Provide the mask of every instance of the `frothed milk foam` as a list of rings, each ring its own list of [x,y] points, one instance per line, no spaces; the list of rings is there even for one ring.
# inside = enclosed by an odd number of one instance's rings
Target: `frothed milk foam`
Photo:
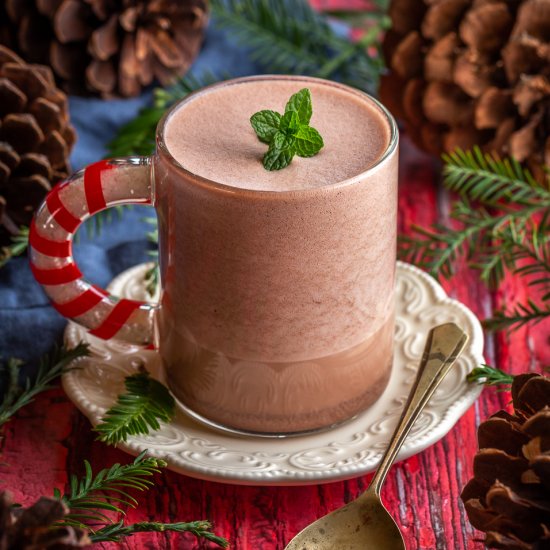
[[[159,150],[154,163],[161,252],[162,304],[159,314],[160,351],[174,393],[184,405],[215,423],[250,431],[286,433],[322,428],[349,418],[375,402],[388,382],[392,357],[395,263],[397,154],[386,155],[392,132],[385,113],[364,95],[339,85],[296,77],[273,77],[239,81],[206,90],[190,98],[169,116],[163,130],[166,147]],[[289,96],[307,86],[312,93],[313,111],[311,125],[320,131],[326,145],[315,158],[294,158],[289,168],[268,173],[260,162],[268,146],[258,141],[248,119],[257,111],[270,108],[282,113]]]

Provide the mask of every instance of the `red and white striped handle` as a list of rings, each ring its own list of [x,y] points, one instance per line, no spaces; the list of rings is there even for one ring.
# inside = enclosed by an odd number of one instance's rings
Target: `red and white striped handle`
[[[109,207],[126,203],[151,204],[151,160],[144,156],[97,162],[76,173],[53,188],[37,212],[32,222],[29,239],[31,268],[36,279],[43,287],[55,308],[64,316],[87,328],[92,335],[104,339],[114,338],[125,342],[147,347],[152,345],[155,306],[143,302],[115,297],[84,279],[72,256],[72,239],[77,229],[84,220],[96,213]]]

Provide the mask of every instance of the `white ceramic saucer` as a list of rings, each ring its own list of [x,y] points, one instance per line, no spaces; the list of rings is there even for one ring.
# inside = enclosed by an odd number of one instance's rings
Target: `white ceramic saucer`
[[[131,438],[121,448],[135,455],[148,448],[149,454],[166,460],[170,469],[198,478],[238,484],[261,485],[291,485],[314,484],[352,478],[374,470],[398,419],[411,387],[429,329],[437,324],[454,321],[469,334],[470,340],[457,364],[447,376],[416,423],[399,455],[400,460],[420,452],[443,437],[481,393],[481,387],[467,383],[466,374],[482,362],[483,336],[480,324],[472,312],[460,303],[447,297],[440,285],[422,271],[408,264],[398,263],[397,276],[397,312],[394,366],[389,384],[381,398],[367,411],[346,424],[322,433],[283,439],[237,436],[216,431],[196,422],[179,410],[172,422],[151,435]],[[75,345],[82,340],[90,343],[93,356],[78,360],[79,369],[72,370],[62,378],[65,391],[78,408],[96,425],[124,388],[123,378],[143,364],[155,376],[163,379],[158,353],[91,337],[75,324],[69,323],[65,335],[67,344]],[[114,294],[127,298],[146,299],[143,280],[149,265],[141,265],[124,272],[111,283],[109,290]]]

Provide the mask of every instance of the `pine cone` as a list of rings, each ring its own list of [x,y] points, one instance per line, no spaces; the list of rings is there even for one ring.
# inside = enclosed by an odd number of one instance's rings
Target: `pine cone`
[[[479,144],[484,150],[511,156],[526,163],[538,173],[542,164],[550,164],[550,0],[393,0],[389,10],[394,28],[386,35],[383,47],[390,73],[382,79],[380,93],[382,100],[396,115],[404,120],[410,137],[423,149],[436,155],[459,147],[466,149]]]
[[[478,433],[479,451],[474,459],[474,478],[468,482],[461,495],[470,521],[474,527],[486,533],[485,543],[488,547],[515,550],[542,550],[550,548],[550,379],[536,374],[523,374],[515,377],[512,387],[512,397],[515,411],[513,415],[501,410],[479,426]]]
[[[19,232],[20,227],[29,225],[34,212],[54,183],[69,175],[69,153],[77,137],[69,122],[68,103],[65,94],[56,88],[51,70],[44,66],[27,64],[7,48],[0,46],[0,246],[7,244],[10,236]]]
[[[51,498],[42,497],[34,504],[28,508],[14,507],[10,495],[0,492],[0,550],[44,550],[48,549],[65,550],[84,547],[92,543],[84,530],[72,527],[53,527],[54,523],[62,519],[68,512],[67,507],[59,500]]]
[[[68,93],[100,95],[107,98],[118,96],[135,96],[155,79],[166,85],[185,72],[198,52],[206,22],[207,0],[31,0],[23,2],[19,0],[4,0],[6,15],[0,18],[6,24],[0,26],[0,43],[9,44],[28,61],[51,66],[59,83]]]

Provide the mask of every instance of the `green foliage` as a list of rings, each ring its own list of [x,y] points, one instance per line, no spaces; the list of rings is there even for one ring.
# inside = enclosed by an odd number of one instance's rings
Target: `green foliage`
[[[144,491],[155,485],[151,477],[167,464],[162,460],[145,456],[147,452],[142,452],[132,463],[125,465],[115,464],[107,469],[103,469],[94,476],[90,463],[85,461],[85,475],[80,480],[74,473],[70,478],[70,492],[63,496],[58,489],[54,489],[54,496],[64,502],[71,511],[66,517],[64,523],[86,528],[85,522],[99,523],[110,521],[104,512],[112,512],[124,514],[123,506],[137,507],[137,500],[128,493],[129,489]]]
[[[487,386],[495,386],[500,385],[509,386],[512,384],[514,377],[497,368],[486,365],[474,368],[467,376],[467,380],[472,383],[483,384]]]
[[[550,318],[550,304],[542,307],[536,304],[531,300],[527,300],[527,304],[520,304],[512,308],[510,311],[502,310],[497,311],[492,318],[485,320],[482,324],[489,330],[502,330],[512,326],[517,329],[529,323],[535,324],[541,322]]]
[[[459,196],[450,213],[451,225],[435,224],[429,228],[413,227],[413,235],[400,237],[400,257],[425,269],[435,277],[451,278],[456,262],[464,258],[468,265],[479,272],[482,280],[492,289],[497,288],[507,272],[523,277],[528,285],[539,290],[541,294],[541,305],[530,300],[509,312],[501,311],[484,324],[491,329],[518,328],[528,322],[537,322],[550,317],[550,190],[535,180],[530,173],[515,161],[485,154],[477,148],[469,152],[459,150],[444,156],[445,166],[443,172],[445,186]]]
[[[109,541],[118,542],[125,537],[142,532],[191,532],[197,537],[212,541],[222,547],[227,547],[227,541],[211,532],[211,525],[208,521],[179,522],[175,523],[143,522],[127,525],[122,521],[113,521],[107,514],[118,514],[125,515],[125,507],[135,508],[138,502],[128,491],[145,491],[154,486],[153,476],[166,466],[166,461],[146,456],[147,451],[143,451],[132,463],[124,465],[116,464],[107,469],[103,469],[94,476],[90,463],[85,461],[85,472],[82,478],[72,475],[70,479],[70,493],[63,495],[59,489],[54,489],[54,496],[64,502],[70,510],[63,520],[55,525],[60,526],[73,526],[86,530],[92,542],[96,543]]]
[[[312,103],[310,90],[305,88],[292,95],[285,107],[285,112],[282,116],[278,113],[270,110],[262,110],[252,115],[250,119],[251,124],[259,140],[270,145],[263,158],[263,165],[266,170],[277,170],[282,169],[289,165],[295,154],[302,157],[311,157],[317,154],[324,145],[322,137],[317,130],[308,125],[312,115]]]
[[[0,407],[0,426],[6,423],[20,409],[33,401],[36,395],[52,388],[52,382],[65,372],[68,365],[74,360],[88,355],[88,345],[82,343],[72,349],[56,348],[41,359],[37,374],[33,380],[26,378],[23,388],[19,384],[20,367],[24,364],[20,360],[12,358],[5,363],[0,363],[0,378],[5,380],[6,391]]]
[[[123,206],[121,205],[108,208],[95,214],[84,222],[84,226],[86,233],[89,238],[93,238],[99,236],[103,230],[105,225],[109,224],[116,220],[121,220],[123,212],[125,208],[131,208],[131,205],[127,205]]]
[[[141,522],[128,525],[124,525],[123,520],[119,522],[107,525],[89,535],[90,539],[95,543],[104,542],[120,542],[121,538],[144,532],[189,532],[193,534],[198,538],[203,538],[214,543],[223,548],[227,548],[229,544],[227,540],[214,534],[209,530],[213,527],[210,522],[206,521],[181,522],[173,523],[145,522]]]
[[[155,295],[159,282],[158,250],[158,226],[156,217],[148,217],[143,220],[154,228],[147,233],[148,241],[156,248],[148,251],[148,255],[152,257],[153,263],[150,269],[148,269],[145,275],[145,286],[148,294],[152,297]]]
[[[159,421],[169,422],[173,417],[176,403],[166,387],[156,380],[150,377],[149,373],[143,369],[137,373],[125,378],[126,393],[118,396],[116,404],[107,411],[101,422],[94,429],[100,434],[98,439],[109,444],[115,444],[122,441],[126,441],[129,435],[147,434],[151,430],[158,430],[160,426]]]
[[[260,64],[267,73],[301,74],[338,80],[352,86],[372,92],[376,90],[382,63],[380,55],[368,56],[367,47],[378,43],[379,32],[367,33],[363,39],[354,44],[345,37],[339,35],[330,27],[326,18],[311,8],[306,0],[211,0],[211,6],[216,26],[230,30],[237,41],[248,48],[251,58]]]
[[[8,261],[15,257],[22,255],[28,249],[29,229],[30,228],[22,226],[20,229],[18,234],[11,237],[11,243],[0,250],[0,268],[4,266]]]

